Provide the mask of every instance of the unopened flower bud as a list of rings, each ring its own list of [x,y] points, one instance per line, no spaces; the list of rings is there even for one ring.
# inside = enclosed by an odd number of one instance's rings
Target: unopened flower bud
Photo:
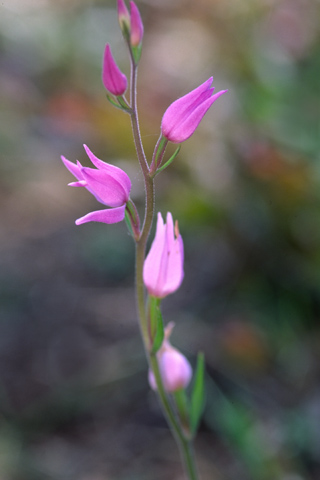
[[[105,48],[103,61],[102,80],[105,87],[109,92],[116,96],[120,96],[124,94],[127,88],[127,79],[125,75],[121,71],[117,65],[113,57],[111,51],[110,46],[108,43]]]
[[[170,344],[169,339],[173,326],[173,324],[169,324],[165,331],[165,339],[157,355],[160,373],[165,391],[171,393],[186,388],[191,380],[192,374],[192,368],[186,357]],[[150,386],[153,390],[157,389],[154,373],[150,369],[148,377]]]
[[[214,88],[211,87],[213,79],[212,77],[195,89],[171,104],[166,111],[162,119],[161,130],[163,136],[174,143],[180,143],[188,139],[194,132],[205,114],[210,107],[223,93],[227,92],[227,90],[223,90],[213,94]]]
[[[128,10],[125,4],[124,0],[118,0],[117,4],[118,14],[118,19],[121,30],[126,38],[129,35],[130,29],[130,15]]]
[[[133,1],[130,1],[131,22],[130,37],[130,42],[131,46],[135,47],[139,46],[142,42],[144,30],[143,23],[141,18],[140,13],[136,5]]]

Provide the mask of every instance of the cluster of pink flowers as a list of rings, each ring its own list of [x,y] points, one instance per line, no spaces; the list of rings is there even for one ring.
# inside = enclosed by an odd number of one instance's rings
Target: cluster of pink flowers
[[[95,168],[83,167],[79,161],[73,163],[62,156],[62,161],[69,171],[76,177],[77,181],[69,184],[70,186],[86,188],[98,201],[109,208],[91,212],[76,220],[77,225],[93,221],[109,224],[120,222],[128,215],[136,242],[140,235],[138,215],[130,196],[131,186],[130,178],[124,171],[97,158],[85,144],[85,151]],[[159,300],[176,291],[181,285],[184,274],[183,266],[184,256],[183,241],[178,229],[178,223],[174,224],[171,213],[167,213],[166,225],[158,212],[156,232],[154,240],[144,262],[143,279],[146,289],[150,297]],[[200,122],[210,107],[226,90],[215,93],[212,86],[213,78],[211,77],[202,84],[170,105],[165,112],[162,119],[160,140],[164,140],[163,146],[169,141],[173,143],[180,143],[185,141],[194,133]],[[164,387],[169,393],[187,387],[192,375],[191,366],[185,357],[169,343],[169,339],[172,329],[170,325],[166,328],[163,342],[157,353],[160,371]],[[115,105],[131,114],[133,113],[132,107],[125,96],[128,86],[126,75],[120,70],[112,54],[110,45],[106,44],[103,58],[102,81],[108,93],[108,99]],[[144,29],[139,11],[134,2],[130,0],[130,14],[123,0],[118,0],[118,21],[129,50],[132,64],[137,67],[140,58]],[[148,172],[151,178],[162,169],[157,162],[153,162],[153,167],[148,165]],[[155,390],[156,386],[154,375],[150,370],[149,377],[150,384]],[[160,156],[164,154],[165,145]]]

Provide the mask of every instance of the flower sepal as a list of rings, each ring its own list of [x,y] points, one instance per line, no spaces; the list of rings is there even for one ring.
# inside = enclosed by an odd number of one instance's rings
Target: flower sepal
[[[115,99],[113,98],[108,94],[106,94],[106,97],[110,104],[126,113],[131,114],[132,112],[132,110],[130,106],[127,102],[124,96],[116,96]]]

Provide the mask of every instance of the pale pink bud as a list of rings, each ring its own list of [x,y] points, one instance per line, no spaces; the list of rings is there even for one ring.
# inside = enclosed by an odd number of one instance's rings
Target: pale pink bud
[[[140,13],[136,5],[133,1],[130,1],[131,23],[130,38],[130,42],[131,46],[136,47],[140,45],[142,41],[143,37],[144,30],[143,23],[141,18]]]
[[[121,72],[114,59],[111,52],[110,46],[108,43],[105,48],[103,61],[102,80],[105,87],[109,92],[116,96],[120,96],[124,94],[127,88],[127,79],[125,75]]]
[[[167,216],[167,224],[164,224],[161,214],[158,213],[157,225],[155,238],[152,244],[144,263],[143,274],[143,279],[146,287],[150,295],[159,298],[163,298],[169,294],[175,292],[180,286],[182,282],[184,274],[183,268],[184,252],[182,237],[179,233],[177,223],[174,228],[172,216],[168,211]]]
[[[125,33],[129,32],[130,28],[130,15],[128,10],[125,4],[124,0],[118,0],[117,3],[118,15],[118,19],[121,30]]]
[[[168,338],[174,325],[169,324],[165,333],[166,337],[157,355],[160,373],[164,388],[167,392],[171,393],[187,387],[192,377],[192,368],[186,357],[170,344]],[[150,386],[153,390],[157,389],[155,378],[152,370],[149,370],[148,378]]]
[[[180,143],[188,139],[195,131],[204,115],[217,98],[227,91],[227,90],[220,91],[213,95],[214,88],[211,87],[213,76],[201,85],[186,95],[180,98],[171,104],[163,115],[161,127],[162,135],[172,142],[175,143]]]

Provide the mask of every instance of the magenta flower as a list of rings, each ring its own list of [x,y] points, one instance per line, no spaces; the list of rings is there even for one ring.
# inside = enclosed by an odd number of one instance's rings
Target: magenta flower
[[[131,182],[127,174],[119,168],[104,162],[95,156],[85,144],[84,147],[87,154],[96,169],[83,167],[79,161],[75,164],[71,162],[61,155],[61,158],[64,164],[72,174],[76,177],[78,181],[68,184],[71,186],[84,187],[91,193],[92,193],[99,202],[112,208],[92,212],[76,220],[75,224],[79,225],[87,222],[94,221],[110,224],[119,222],[123,220],[125,216],[125,209],[128,201],[131,188]]]
[[[170,323],[165,330],[165,338],[161,347],[157,354],[160,373],[164,388],[167,392],[171,393],[187,387],[192,377],[192,369],[189,362],[185,356],[170,344],[169,340],[174,324]],[[157,390],[157,387],[153,371],[150,368],[148,376],[150,386],[153,390]]]
[[[102,79],[104,85],[107,90],[111,93],[116,96],[120,96],[124,94],[127,88],[127,79],[125,75],[121,72],[114,59],[112,55],[110,46],[108,43],[105,48],[103,60]]]
[[[133,47],[136,47],[140,45],[142,41],[144,30],[144,29],[140,13],[136,5],[133,1],[130,1],[131,23],[130,38],[130,42]]]
[[[180,98],[171,104],[163,115],[161,127],[162,135],[172,142],[175,143],[179,143],[188,139],[195,131],[204,115],[217,98],[228,90],[223,90],[213,95],[214,88],[211,85],[214,77],[210,77],[207,81],[186,95]]]
[[[174,228],[173,220],[171,213],[167,213],[167,225],[164,224],[161,214],[158,213],[157,225],[155,238],[144,263],[143,274],[143,280],[150,295],[159,298],[163,298],[178,289],[182,282],[184,274],[183,267],[184,253],[182,237],[179,233],[177,223]]]

